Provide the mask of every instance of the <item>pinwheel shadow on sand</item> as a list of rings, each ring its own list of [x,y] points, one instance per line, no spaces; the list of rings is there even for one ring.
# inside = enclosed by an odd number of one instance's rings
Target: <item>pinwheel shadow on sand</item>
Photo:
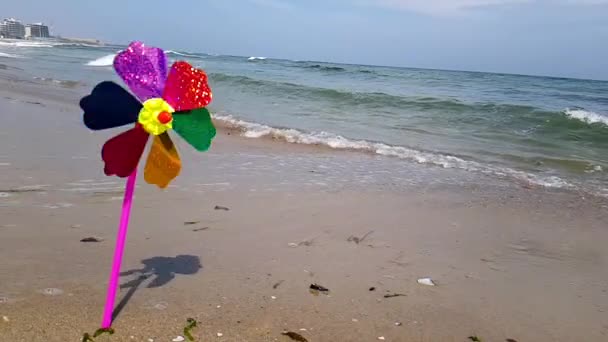
[[[203,267],[198,256],[190,255],[179,255],[172,257],[158,256],[141,260],[143,267],[122,272],[120,275],[125,277],[137,275],[137,278],[120,285],[120,289],[129,289],[113,311],[113,319],[117,318],[135,293],[148,279],[151,279],[146,287],[149,288],[156,288],[161,287],[169,283],[178,275],[193,275],[199,272]]]

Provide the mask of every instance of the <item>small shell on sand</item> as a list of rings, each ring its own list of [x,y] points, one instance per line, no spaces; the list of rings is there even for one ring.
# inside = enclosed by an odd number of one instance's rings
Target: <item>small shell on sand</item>
[[[223,335],[223,333],[219,332],[217,333],[217,337],[222,337]]]
[[[156,304],[153,307],[158,310],[164,310],[168,307],[168,303],[164,302],[160,302]]]
[[[433,286],[435,286],[435,284],[432,280],[431,278],[421,278],[417,280],[418,283],[422,285]]]
[[[171,340],[174,342],[180,342],[185,341],[185,338],[182,336],[178,336],[175,338]]]
[[[3,321],[5,322],[9,322],[10,321],[8,317],[6,316],[2,316]]]
[[[47,288],[43,290],[42,289],[42,293],[45,295],[52,296],[60,295],[64,293],[64,291],[60,289],[56,288]]]

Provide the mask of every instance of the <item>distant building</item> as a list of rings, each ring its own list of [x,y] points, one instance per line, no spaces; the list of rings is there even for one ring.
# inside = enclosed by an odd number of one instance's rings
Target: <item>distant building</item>
[[[6,38],[23,39],[25,38],[25,26],[19,21],[13,18],[9,18],[3,20],[0,24],[0,37]]]
[[[37,38],[48,38],[50,37],[49,30],[48,26],[45,25],[41,23],[36,23],[32,24],[27,24],[25,27],[25,37],[26,39]]]

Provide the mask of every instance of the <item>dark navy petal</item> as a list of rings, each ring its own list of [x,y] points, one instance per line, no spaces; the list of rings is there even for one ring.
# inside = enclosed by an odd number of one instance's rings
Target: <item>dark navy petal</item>
[[[126,90],[116,83],[109,81],[105,81],[98,84],[93,90],[90,95],[83,97],[80,102],[80,106],[84,112],[84,122],[87,127],[93,130],[98,130],[112,128],[134,123],[137,119],[139,113],[142,107],[141,103],[132,95]]]

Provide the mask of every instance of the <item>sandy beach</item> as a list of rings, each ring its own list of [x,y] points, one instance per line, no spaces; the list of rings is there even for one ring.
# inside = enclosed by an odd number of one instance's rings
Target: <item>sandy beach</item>
[[[124,261],[115,335],[97,341],[170,341],[180,335],[190,316],[200,323],[193,333],[199,341],[291,341],[281,332],[294,331],[310,341],[469,341],[472,335],[483,341],[608,341],[608,252],[606,248],[608,208],[607,200],[574,192],[550,190],[504,181],[491,181],[477,174],[468,186],[449,182],[459,171],[421,165],[403,166],[398,176],[375,166],[382,157],[383,163],[406,163],[384,157],[289,144],[284,142],[240,137],[237,130],[223,127],[209,153],[199,154],[176,137],[184,166],[181,176],[164,192],[139,179]],[[104,141],[121,130],[91,132],[82,125],[78,100],[88,89],[6,79],[0,80],[0,319],[0,341],[76,341],[99,327],[125,180],[104,176],[99,152]],[[408,175],[426,174],[435,181],[407,183]],[[310,284],[324,285],[329,293],[310,293]],[[383,181],[369,180],[369,172],[384,173]],[[420,278],[431,278],[435,287],[417,283]],[[80,242],[92,236],[99,242]]]

